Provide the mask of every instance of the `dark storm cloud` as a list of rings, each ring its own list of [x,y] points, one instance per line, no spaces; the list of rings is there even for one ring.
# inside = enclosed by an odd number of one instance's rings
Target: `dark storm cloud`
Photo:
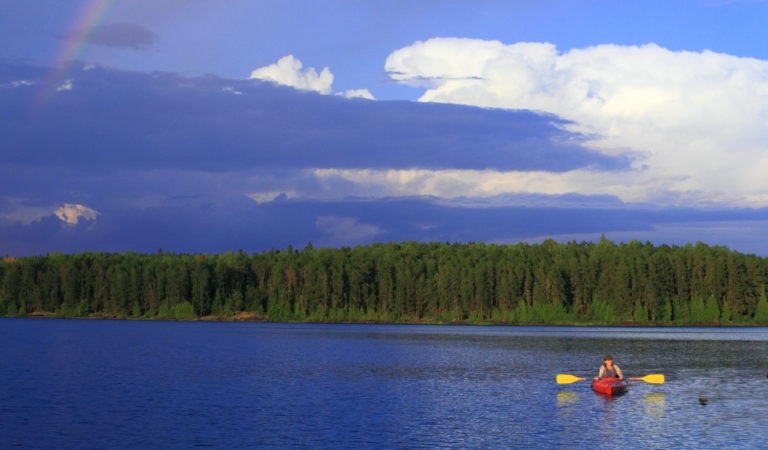
[[[78,35],[85,35],[85,42],[90,44],[118,48],[129,48],[135,50],[142,50],[150,47],[155,44],[158,39],[157,35],[149,29],[135,24],[125,23],[116,23],[93,27],[90,32],[82,31],[78,32]],[[77,36],[69,34],[68,39],[75,39]]]
[[[282,88],[265,83],[207,77],[190,79],[171,74],[142,74],[93,68],[73,73],[71,90],[58,92],[34,113],[22,114],[34,100],[36,86],[0,89],[0,131],[10,148],[5,157],[8,163],[53,165],[78,171],[159,168],[217,170],[252,168],[395,168],[531,170],[564,171],[580,167],[623,168],[628,160],[596,154],[579,145],[579,136],[570,135],[561,129],[562,122],[558,118],[525,111],[506,111],[450,105],[352,100]]]

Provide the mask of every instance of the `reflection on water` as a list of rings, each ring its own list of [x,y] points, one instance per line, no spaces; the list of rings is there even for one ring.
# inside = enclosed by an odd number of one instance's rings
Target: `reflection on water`
[[[663,417],[664,413],[665,403],[665,397],[666,397],[664,393],[644,393],[645,409],[645,413],[651,416],[658,417]]]
[[[578,401],[578,394],[574,392],[570,391],[561,391],[557,393],[557,406],[560,407],[572,406],[574,404]]]

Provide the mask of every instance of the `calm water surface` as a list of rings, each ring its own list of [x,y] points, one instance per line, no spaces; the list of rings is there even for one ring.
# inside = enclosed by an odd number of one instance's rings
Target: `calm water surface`
[[[0,448],[185,448],[189,447],[296,448],[767,448],[768,440],[768,328],[716,329],[336,325],[0,319]],[[628,377],[663,372],[668,382],[659,386],[635,381],[626,395],[611,399],[592,393],[587,381],[557,386],[555,376],[558,372],[590,377],[598,370],[604,352],[610,352]],[[700,405],[699,397],[708,397],[707,405]]]

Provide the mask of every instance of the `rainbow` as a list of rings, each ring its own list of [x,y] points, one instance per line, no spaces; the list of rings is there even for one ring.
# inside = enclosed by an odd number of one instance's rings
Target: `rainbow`
[[[65,36],[64,43],[57,53],[50,69],[41,83],[35,101],[34,109],[38,110],[47,103],[64,81],[73,62],[86,43],[95,26],[103,19],[114,0],[87,0]]]

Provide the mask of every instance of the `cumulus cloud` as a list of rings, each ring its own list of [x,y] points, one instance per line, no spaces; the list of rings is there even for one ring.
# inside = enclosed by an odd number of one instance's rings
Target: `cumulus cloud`
[[[74,225],[78,224],[81,219],[90,220],[95,220],[99,214],[98,212],[84,205],[67,203],[53,211],[54,215],[67,224]]]
[[[292,55],[288,55],[281,58],[274,64],[255,69],[251,73],[248,79],[257,79],[301,90],[317,92],[323,94],[331,94],[334,77],[329,68],[325,67],[318,73],[314,67],[303,68],[303,63]],[[375,100],[373,94],[367,89],[350,89],[335,94],[345,98],[359,98],[371,100]]]
[[[303,70],[303,63],[292,55],[288,55],[281,58],[274,64],[259,68],[252,71],[249,78],[268,81],[302,90],[315,91],[324,94],[330,94],[334,77],[329,68],[325,67],[318,73],[315,68],[309,67]]]
[[[450,103],[509,109],[525,109],[549,112],[570,121],[565,128],[592,137],[586,146],[605,155],[633,154],[632,170],[624,174],[613,174],[581,169],[566,173],[548,175],[549,183],[560,184],[568,191],[594,194],[613,193],[628,201],[653,201],[665,204],[716,203],[758,207],[768,203],[768,111],[768,62],[705,51],[699,52],[673,51],[651,44],[640,46],[603,45],[561,52],[549,43],[519,43],[507,45],[497,41],[437,38],[416,43],[391,53],[386,61],[386,70],[395,81],[425,88],[421,101]]]

